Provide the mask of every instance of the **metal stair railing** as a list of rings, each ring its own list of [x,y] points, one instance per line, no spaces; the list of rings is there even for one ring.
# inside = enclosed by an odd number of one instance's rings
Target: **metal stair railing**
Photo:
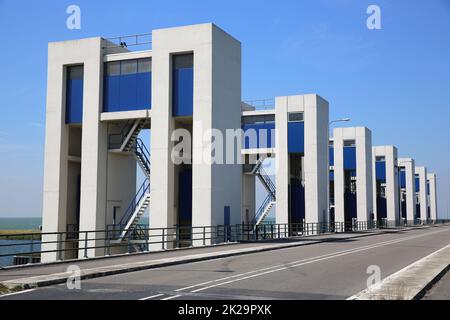
[[[145,179],[145,180],[139,189],[135,197],[131,202],[124,214],[118,225],[119,229],[121,230],[125,229],[129,221],[132,217],[137,207],[145,196],[147,195],[150,189],[150,183],[148,179]]]
[[[150,153],[147,148],[143,142],[140,138],[137,138],[133,148],[132,149],[135,154],[140,160],[145,167],[145,170],[149,177],[150,175]]]
[[[255,215],[255,217],[252,222],[253,225],[256,225],[259,220],[264,213],[267,206],[272,202],[273,202],[273,199],[271,194],[269,194],[265,199],[262,204],[259,208]]]
[[[259,176],[266,186],[266,187],[271,194],[271,195],[275,201],[276,197],[276,188],[274,184],[271,179],[262,167],[258,170],[258,171],[257,175]]]

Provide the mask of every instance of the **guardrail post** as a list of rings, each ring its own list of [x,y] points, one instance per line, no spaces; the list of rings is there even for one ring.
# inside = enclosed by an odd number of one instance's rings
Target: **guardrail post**
[[[60,261],[62,260],[62,250],[61,252],[62,244],[62,238],[63,234],[61,233],[60,232],[57,236],[57,238],[58,238],[56,247],[58,251],[57,252],[57,260]]]
[[[131,253],[131,236],[132,232],[128,232],[127,245],[127,252],[128,254]]]
[[[111,255],[111,241],[109,231],[107,228],[106,235],[107,246],[106,251],[107,249],[106,255]]]
[[[176,225],[176,248],[179,248],[180,246],[180,229],[179,225]]]
[[[85,234],[84,249],[84,258],[88,258],[87,248],[88,244],[88,233],[86,230]]]
[[[203,246],[207,245],[206,244],[206,227],[203,227]]]
[[[162,232],[162,241],[161,239],[162,243],[162,250],[165,250],[165,240],[166,242],[165,235],[165,230],[163,227]]]
[[[30,250],[30,254],[28,263],[31,264],[32,262],[33,253],[34,249],[34,236],[32,233],[31,237]]]

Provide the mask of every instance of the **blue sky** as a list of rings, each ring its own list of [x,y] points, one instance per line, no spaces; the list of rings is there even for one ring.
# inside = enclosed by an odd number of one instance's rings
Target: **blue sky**
[[[450,194],[450,28],[450,0],[416,1],[347,0],[285,1],[132,1],[44,1],[0,0],[0,30],[2,43],[0,89],[2,117],[0,131],[0,216],[41,216],[42,198],[47,49],[47,42],[94,36],[110,37],[147,32],[157,28],[208,22],[213,22],[243,42],[243,99],[271,98],[277,95],[318,93],[330,102],[331,118],[352,117],[351,125],[365,125],[372,129],[374,145],[393,144],[399,148],[399,155],[414,157],[418,165],[425,165],[438,175],[438,201],[441,216],[446,216]],[[81,7],[82,19],[81,30],[67,30],[66,25],[66,9],[71,3]],[[366,9],[372,3],[381,7],[382,30],[368,30],[366,26]]]

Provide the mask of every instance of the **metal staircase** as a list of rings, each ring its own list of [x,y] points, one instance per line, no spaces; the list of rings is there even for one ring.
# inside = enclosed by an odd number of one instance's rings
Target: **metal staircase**
[[[109,150],[117,152],[129,152],[134,146],[139,134],[146,124],[147,119],[137,119],[135,120],[131,120],[126,122],[119,133],[110,135],[109,140]]]
[[[262,167],[263,162],[266,158],[260,158],[255,165],[251,172],[252,174],[257,176],[269,194],[265,199],[260,207],[255,214],[255,217],[252,223],[257,226],[261,224],[267,216],[273,207],[276,203],[276,189],[275,185],[269,176]]]
[[[109,140],[109,146],[110,152],[125,153],[131,153],[144,173],[146,178],[128,207],[118,224],[114,226],[114,230],[118,230],[114,238],[119,242],[128,238],[128,240],[132,239],[132,243],[136,243],[140,240],[144,240],[145,236],[138,224],[141,218],[150,204],[150,176],[151,172],[150,159],[150,153],[141,139],[137,137],[146,124],[147,119],[128,120],[123,126],[120,133],[110,135]]]

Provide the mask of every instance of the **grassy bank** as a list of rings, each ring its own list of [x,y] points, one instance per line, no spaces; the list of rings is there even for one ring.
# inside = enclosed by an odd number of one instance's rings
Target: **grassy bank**
[[[40,231],[38,230],[0,230],[0,240],[29,240],[33,239],[36,240],[40,240],[41,238]]]

